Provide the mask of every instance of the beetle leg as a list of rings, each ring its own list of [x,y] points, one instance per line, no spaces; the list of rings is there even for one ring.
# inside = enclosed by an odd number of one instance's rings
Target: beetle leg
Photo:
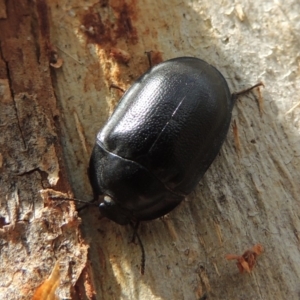
[[[152,61],[151,55],[152,51],[152,50],[148,51],[145,51],[145,53],[147,56],[149,64],[149,67],[152,68],[152,64],[153,66]]]
[[[238,92],[232,93],[232,97],[233,103],[235,102],[240,95],[243,95],[249,92],[255,88],[258,87],[263,86],[265,85],[261,82],[260,82],[256,84],[255,85],[250,87],[251,88],[244,89]]]
[[[140,223],[138,220],[134,225],[134,222],[132,222],[130,223],[133,229],[133,235],[131,241],[131,243],[134,243],[135,242],[135,238],[137,235],[137,231]]]
[[[134,242],[136,236],[138,241],[138,242],[141,249],[142,254],[141,263],[141,274],[144,275],[145,267],[145,252],[144,247],[140,238],[137,232],[138,228],[138,227],[140,223],[138,220],[135,224],[132,222],[130,222],[131,227],[132,226],[134,233],[133,231],[133,236],[131,242]]]
[[[144,247],[140,238],[138,234],[136,233],[137,238],[142,252],[141,265],[141,274],[144,275],[145,267],[145,252]]]
[[[109,88],[111,91],[112,88],[117,89],[123,92],[124,94],[125,92],[126,91],[122,88],[112,83]]]

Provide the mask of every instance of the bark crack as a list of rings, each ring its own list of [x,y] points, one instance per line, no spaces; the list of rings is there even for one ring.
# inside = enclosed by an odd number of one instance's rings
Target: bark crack
[[[13,89],[12,86],[13,85],[12,80],[10,74],[9,63],[5,58],[3,54],[2,48],[0,42],[0,56],[5,65],[6,71],[6,76],[9,84],[9,88],[14,105],[15,112],[19,130],[20,132],[24,148],[25,149],[21,149],[21,151],[26,152],[27,152],[28,148],[25,141],[24,135],[21,128],[20,121],[18,113],[17,105],[15,101],[15,94]]]

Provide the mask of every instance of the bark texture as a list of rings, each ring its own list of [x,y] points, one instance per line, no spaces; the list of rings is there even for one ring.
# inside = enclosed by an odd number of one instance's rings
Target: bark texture
[[[50,273],[56,261],[60,261],[61,269],[60,295],[68,297],[71,292],[71,283],[75,284],[86,262],[87,248],[82,239],[79,230],[80,221],[74,206],[68,203],[59,204],[48,199],[46,190],[54,188],[60,191],[70,191],[62,158],[60,137],[59,114],[53,89],[49,61],[53,55],[49,37],[48,6],[42,1],[33,2],[21,1],[2,1],[0,5],[0,123],[0,161],[0,279],[0,299],[31,299],[33,292]]]
[[[255,3],[244,1],[138,1],[134,0],[68,1],[0,1],[0,242],[0,299],[31,299],[34,291],[50,274],[56,261],[60,261],[60,284],[56,293],[63,299],[206,299],[299,299],[300,223],[300,103],[296,92],[300,89],[299,53],[300,5],[297,0],[281,2],[269,0]],[[145,276],[140,274],[141,253],[139,246],[130,242],[132,231],[130,227],[123,227],[100,217],[97,209],[89,208],[80,213],[81,225],[73,204],[48,200],[49,189],[66,193],[74,193],[77,198],[89,201],[92,197],[86,171],[96,134],[112,112],[122,93],[108,88],[113,84],[126,89],[149,67],[144,51],[152,50],[154,63],[179,56],[196,56],[216,66],[226,78],[233,93],[263,80],[265,88],[240,98],[234,109],[232,127],[219,155],[193,193],[177,208],[164,218],[141,224],[139,230],[146,254]],[[265,249],[250,274],[240,274],[235,262],[226,260],[227,253],[240,255],[259,242]]]

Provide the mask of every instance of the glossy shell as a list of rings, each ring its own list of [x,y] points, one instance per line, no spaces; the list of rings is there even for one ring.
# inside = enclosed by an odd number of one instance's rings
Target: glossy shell
[[[196,58],[188,57],[180,57],[160,63],[141,76],[126,92],[111,117],[99,132],[91,157],[89,169],[89,174],[95,197],[102,195],[108,195],[112,200],[103,202],[100,206],[101,213],[120,224],[126,224],[132,220],[139,221],[155,219],[169,212],[177,205],[193,190],[215,158],[221,147],[226,136],[230,124],[233,101],[226,81],[218,70],[204,61]]]

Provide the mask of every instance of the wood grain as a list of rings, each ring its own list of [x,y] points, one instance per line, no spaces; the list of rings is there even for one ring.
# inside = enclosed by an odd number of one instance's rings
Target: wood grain
[[[234,3],[227,0],[221,2],[108,0],[96,1],[54,0],[30,5],[22,1],[8,1],[4,18],[0,20],[1,55],[0,60],[1,125],[0,150],[1,173],[0,210],[1,271],[0,298],[15,299],[31,299],[34,289],[48,277],[58,257],[66,265],[58,291],[60,298],[68,299],[210,299],[300,299],[299,243],[300,148],[299,49],[300,4],[295,0],[288,0],[282,3],[269,0],[256,3],[242,0]],[[96,134],[112,112],[122,95],[121,91],[108,89],[112,83],[125,89],[149,67],[144,52],[152,49],[155,63],[178,56],[195,56],[205,60],[218,68],[227,80],[232,92],[241,90],[260,81],[264,82],[265,88],[239,98],[233,112],[233,120],[236,125],[235,132],[231,129],[219,155],[193,193],[177,208],[164,218],[141,224],[139,231],[146,253],[146,268],[144,276],[140,274],[141,253],[138,244],[130,243],[132,230],[101,218],[97,209],[89,208],[79,213],[83,223],[78,231],[78,218],[72,204],[49,201],[46,195],[43,200],[37,191],[48,188],[63,192],[73,192],[77,198],[89,201],[92,195],[86,171]],[[259,242],[265,250],[257,259],[254,269],[248,274],[240,274],[234,262],[225,260],[225,255],[233,253],[239,256]],[[59,68],[50,68],[48,61],[60,58],[63,63]],[[235,141],[238,137],[239,143],[238,152]]]

